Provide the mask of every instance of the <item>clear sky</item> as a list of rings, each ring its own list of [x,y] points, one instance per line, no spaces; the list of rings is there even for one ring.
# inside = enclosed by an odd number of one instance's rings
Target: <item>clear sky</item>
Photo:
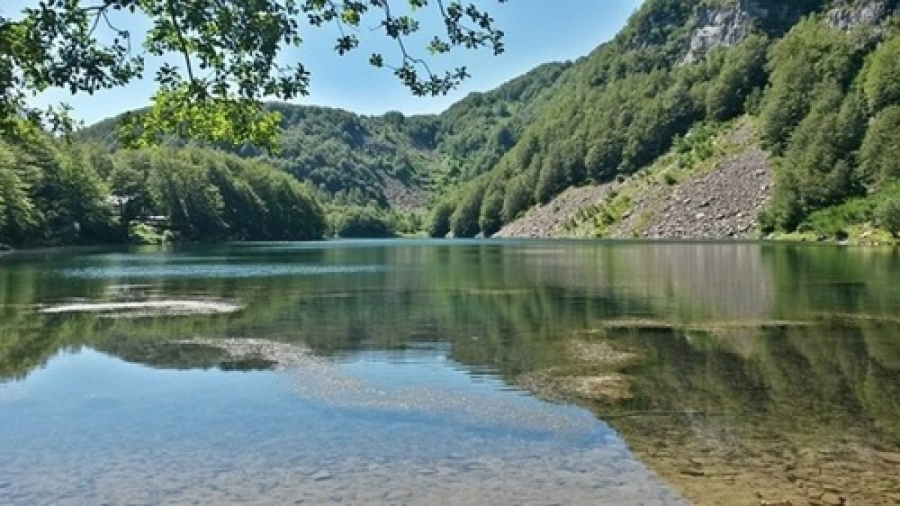
[[[614,36],[640,4],[642,0],[510,0],[502,5],[493,0],[474,0],[494,15],[497,26],[505,31],[506,53],[494,57],[489,49],[474,51],[457,48],[451,54],[429,58],[433,70],[448,70],[464,64],[473,77],[449,95],[435,98],[414,97],[387,69],[376,69],[368,66],[368,56],[373,52],[383,52],[388,64],[396,51],[392,41],[376,33],[359,33],[362,48],[349,56],[338,56],[332,49],[336,32],[330,27],[311,29],[304,37],[304,45],[282,56],[286,61],[295,58],[303,63],[311,75],[310,95],[294,102],[337,107],[372,116],[394,109],[407,114],[440,112],[472,91],[487,91],[545,62],[572,60],[585,55],[600,44]],[[100,92],[94,95],[72,95],[62,90],[47,92],[35,98],[33,103],[39,105],[66,102],[74,107],[74,116],[89,124],[131,109],[148,105],[155,86],[151,78],[121,88]],[[1,12],[12,16],[22,8],[38,4],[36,0],[2,0]],[[146,30],[147,20],[125,17],[118,21],[121,27],[140,33]],[[441,26],[433,16],[421,19],[424,33],[438,34]]]

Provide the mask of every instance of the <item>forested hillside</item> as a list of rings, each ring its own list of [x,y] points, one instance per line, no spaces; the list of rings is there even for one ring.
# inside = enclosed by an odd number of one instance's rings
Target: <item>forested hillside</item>
[[[554,91],[554,85],[570,63],[548,63],[489,92],[471,94],[440,115],[406,116],[397,111],[380,116],[362,116],[338,109],[277,103],[267,106],[280,114],[282,131],[277,151],[271,152],[252,146],[233,147],[216,146],[244,157],[265,161],[304,181],[308,181],[328,196],[342,202],[363,205],[373,203],[383,207],[391,206],[404,210],[425,209],[432,192],[455,186],[491,169],[518,140],[525,127],[535,116],[535,111]],[[103,144],[118,151],[118,118],[110,118],[77,133],[76,139]],[[183,147],[183,142],[172,139],[169,144]]]
[[[268,106],[281,115],[280,150],[269,152],[253,147],[189,147],[174,139],[165,155],[117,150],[115,118],[79,132],[77,142],[101,143],[113,152],[105,156],[96,148],[54,148],[59,156],[92,166],[83,172],[104,195],[130,196],[140,193],[154,205],[135,215],[164,214],[184,237],[253,238],[252,231],[227,220],[235,194],[268,210],[270,192],[254,186],[254,174],[279,169],[313,188],[291,190],[294,199],[322,201],[308,208],[318,217],[304,232],[259,231],[269,238],[311,237],[324,230],[329,234],[386,236],[426,227],[431,236],[489,236],[535,206],[546,204],[569,187],[626,181],[672,163],[671,171],[691,172],[717,149],[713,144],[738,122],[752,133],[746,149],[765,152],[775,190],[762,212],[753,211],[757,235],[812,231],[819,237],[839,238],[877,229],[900,233],[900,25],[897,0],[647,0],[615,38],[576,62],[548,63],[489,92],[472,94],[439,115],[405,116],[397,111],[372,118],[334,109],[278,104]],[[175,226],[179,214],[200,220],[201,212],[186,212],[188,199],[163,196],[161,177],[134,177],[124,188],[103,166],[155,167],[150,173],[165,174],[163,159],[181,160],[198,169],[196,183],[213,187],[209,235],[185,223]],[[579,230],[601,237],[632,212],[628,199],[611,191],[609,198],[613,204],[582,209]],[[33,220],[27,212],[12,210],[0,222],[0,241],[14,243]],[[9,194],[36,189],[37,182],[20,170]],[[253,188],[252,197],[222,184],[232,176]],[[50,226],[38,242],[67,242],[66,235]],[[97,219],[90,218],[75,236],[89,241]],[[7,161],[29,151],[5,144]],[[189,188],[189,179],[169,184],[171,188]],[[213,153],[214,148],[248,160]],[[676,183],[668,172],[661,179]]]
[[[457,236],[490,235],[534,205],[544,203],[568,187],[626,177],[647,166],[700,123],[713,128],[739,116],[748,114],[761,132],[759,143],[775,155],[775,197],[761,218],[761,232],[791,231],[810,226],[835,237],[847,233],[842,229],[860,222],[873,222],[898,233],[894,196],[897,166],[900,47],[894,1],[863,0],[838,2],[704,1],[648,0],[615,39],[573,66],[571,74],[514,146],[489,173],[470,182],[435,206],[430,226],[432,235],[441,236],[449,232]]]
[[[55,140],[38,133],[11,141],[0,139],[0,244],[22,247],[177,240],[202,241],[233,240],[297,240],[322,238],[326,227],[324,210],[312,190],[289,175],[263,164],[208,150],[170,147],[111,153],[103,146]]]

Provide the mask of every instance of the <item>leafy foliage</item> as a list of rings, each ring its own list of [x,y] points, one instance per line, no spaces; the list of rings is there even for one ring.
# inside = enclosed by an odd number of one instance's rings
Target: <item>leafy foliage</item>
[[[892,198],[884,201],[879,206],[876,211],[876,218],[880,225],[895,237],[900,237],[900,199],[896,198]]]
[[[199,241],[220,240],[293,240],[316,239],[323,237],[325,230],[324,212],[309,188],[290,176],[263,164],[245,161],[233,156],[195,149],[158,148],[150,152],[146,182],[151,198],[153,213],[167,217],[168,224],[180,238]]]
[[[678,169],[695,164],[714,149],[703,130],[743,115],[752,115],[763,144],[776,156],[776,196],[763,216],[763,229],[789,231],[846,219],[874,220],[874,211],[838,213],[829,218],[822,211],[879,196],[900,175],[898,141],[897,32],[887,27],[842,31],[823,12],[835,4],[825,0],[785,3],[772,0],[757,0],[749,7],[724,0],[647,0],[617,37],[578,61],[543,65],[491,92],[472,94],[438,116],[408,116],[395,111],[380,117],[361,117],[344,111],[276,104],[242,110],[250,119],[232,123],[223,120],[236,112],[211,115],[199,129],[221,129],[223,138],[240,136],[241,123],[256,124],[263,139],[281,130],[280,152],[247,144],[232,148],[216,142],[206,144],[276,167],[302,181],[310,182],[328,204],[331,233],[356,222],[364,229],[378,222],[396,232],[416,222],[389,211],[431,209],[425,229],[433,237],[490,235],[538,203],[546,203],[570,186],[611,181],[636,173],[673,148]],[[198,206],[210,212],[202,227],[216,237],[244,237],[230,224],[228,199],[249,202],[264,198],[247,183],[227,185],[227,176],[207,185],[201,172],[173,185],[194,187]],[[684,59],[692,32],[708,21],[709,8],[748,8],[753,19],[743,40],[733,47],[719,47],[695,62]],[[129,179],[130,168],[103,168],[102,158],[89,154],[106,183],[135,195],[126,205],[131,216],[146,213],[147,206],[164,198],[136,188],[167,187],[154,179]],[[167,135],[178,128],[197,138],[194,121],[175,115],[154,119],[155,111],[145,111],[142,134],[178,147],[185,144]],[[119,120],[89,128],[83,137],[96,140],[114,139]],[[356,10],[331,12],[320,20],[356,25]],[[598,210],[593,222],[604,225],[624,211],[624,204]],[[400,37],[416,28],[413,18],[398,19],[393,28]],[[171,121],[152,134],[152,121]],[[175,171],[185,177],[193,172],[184,167]],[[358,42],[349,38],[344,49],[352,49]],[[333,4],[318,2],[323,13]],[[821,225],[823,229],[838,230],[846,227]]]
[[[878,113],[873,119],[867,131],[860,150],[860,169],[863,180],[871,184],[877,184],[900,179],[900,105],[894,105]]]
[[[385,212],[373,206],[349,206],[339,210],[333,220],[333,235],[344,238],[391,238],[397,235],[396,226]]]
[[[114,228],[113,214],[106,201],[108,189],[88,160],[83,150],[72,149],[65,153],[58,149],[51,139],[37,136],[28,143],[14,144],[0,140],[0,242],[14,245],[72,244],[102,242]]]
[[[831,25],[824,11],[832,2],[813,0],[785,5],[780,2],[756,2],[749,8],[758,16],[740,45],[712,50],[704,59],[686,64],[682,61],[691,29],[697,26],[704,11],[734,4],[719,1],[677,2],[658,0],[646,2],[616,38],[572,66],[557,80],[558,92],[541,103],[515,144],[488,173],[455,192],[457,228],[488,234],[497,224],[459,209],[470,206],[474,187],[505,188],[501,216],[503,224],[514,219],[532,205],[547,202],[569,186],[606,181],[633,174],[676,145],[697,124],[726,121],[744,114],[755,115],[763,144],[777,156],[775,197],[763,217],[764,230],[796,230],[818,211],[875,193],[898,177],[896,145],[900,116],[891,109],[900,99],[897,82],[898,43],[895,31],[879,28],[844,31]],[[607,217],[596,216],[595,223],[608,223]]]
[[[865,89],[867,98],[870,105],[875,111],[894,105],[900,104],[900,38],[895,37],[888,40],[871,55],[865,74]]]
[[[290,99],[307,93],[310,76],[300,61],[285,65],[278,60],[285,48],[300,46],[304,20],[312,27],[335,24],[341,29],[334,50],[343,55],[362,46],[357,34],[362,27],[377,26],[382,35],[397,41],[397,61],[374,52],[369,59],[374,67],[389,67],[401,82],[417,95],[439,95],[452,89],[468,76],[465,67],[434,73],[425,61],[408,51],[411,37],[421,29],[416,16],[436,15],[445,28],[444,34],[436,34],[423,50],[443,54],[455,47],[475,48],[490,47],[496,55],[503,51],[503,32],[495,27],[493,17],[473,3],[409,0],[399,7],[385,0],[348,1],[314,0],[278,0],[262,2],[254,0],[51,0],[26,9],[16,18],[0,17],[0,123],[15,127],[23,116],[37,123],[44,115],[28,105],[27,94],[54,86],[87,93],[124,84],[142,76],[146,57],[177,56],[184,62],[180,65],[164,63],[154,78],[160,86],[149,113],[129,116],[124,140],[131,146],[158,143],[164,135],[178,135],[211,142],[238,143],[248,142],[273,149],[278,115],[262,109],[262,98]],[[143,41],[144,52],[137,54],[132,49],[132,34],[116,25],[115,20],[127,14],[147,17],[151,25]],[[71,127],[65,116],[48,115],[58,126]]]
[[[317,239],[323,236],[325,229],[324,213],[312,190],[289,175],[258,162],[249,162],[230,155],[194,148],[159,148],[141,151],[123,151],[111,155],[100,147],[82,144],[61,144],[42,135],[28,140],[0,141],[0,242],[16,246],[54,245],[125,242],[134,223],[160,222],[179,239],[201,241],[232,239],[258,240]]]
[[[734,118],[744,111],[745,100],[753,90],[761,88],[765,85],[765,70],[766,56],[769,42],[767,38],[760,36],[751,36],[733,51],[729,51],[728,58],[723,64],[718,76],[712,81],[707,91],[706,100],[706,114],[709,119],[717,121],[724,121]]]

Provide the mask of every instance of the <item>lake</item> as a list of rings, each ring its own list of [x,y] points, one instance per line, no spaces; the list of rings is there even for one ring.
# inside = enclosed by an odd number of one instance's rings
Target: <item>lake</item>
[[[900,250],[793,244],[397,240],[308,243],[243,243],[224,246],[34,251],[0,257],[0,504],[486,504],[759,505],[761,500],[799,504],[900,505]]]

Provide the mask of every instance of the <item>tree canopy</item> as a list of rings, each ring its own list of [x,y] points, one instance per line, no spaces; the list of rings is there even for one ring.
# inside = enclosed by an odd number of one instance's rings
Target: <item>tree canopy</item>
[[[275,144],[279,114],[262,108],[262,99],[288,100],[307,93],[310,75],[301,62],[280,63],[279,57],[286,48],[301,45],[303,28],[336,25],[339,34],[333,49],[342,55],[362,48],[358,33],[371,27],[397,43],[397,55],[370,54],[370,64],[391,69],[398,79],[416,95],[445,95],[469,75],[464,67],[443,71],[433,70],[417,51],[435,54],[445,53],[456,47],[474,48],[489,47],[496,55],[503,51],[503,32],[495,27],[493,18],[474,3],[465,4],[452,0],[140,0],[44,0],[12,17],[0,13],[0,122],[6,131],[19,126],[21,118],[63,129],[72,127],[63,109],[40,111],[28,104],[29,94],[58,86],[74,93],[92,93],[143,78],[148,56],[167,59],[153,76],[159,86],[151,110],[132,115],[124,124],[124,141],[135,146],[159,143],[165,136],[174,135],[213,142],[250,143],[270,149]],[[446,30],[433,36],[424,48],[413,48],[413,38],[420,30],[422,16],[439,16]],[[144,16],[151,23],[139,51],[135,46],[140,37],[116,25],[122,15]]]

